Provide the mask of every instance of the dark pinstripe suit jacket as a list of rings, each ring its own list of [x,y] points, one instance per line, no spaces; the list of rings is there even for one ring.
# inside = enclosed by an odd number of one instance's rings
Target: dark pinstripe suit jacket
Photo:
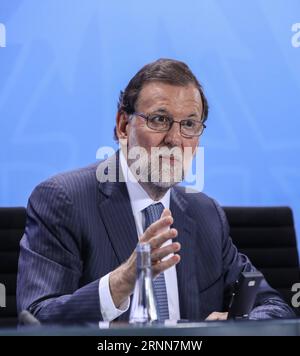
[[[129,257],[136,245],[138,238],[127,190],[125,183],[99,183],[96,178],[96,164],[86,168],[55,176],[35,188],[28,202],[26,228],[21,244],[17,290],[17,303],[19,312],[26,308],[42,321],[65,321],[69,322],[98,321],[102,319],[100,309],[98,287],[100,278],[117,267]],[[202,193],[186,194],[182,188],[176,187],[171,190],[170,208],[174,218],[174,227],[179,231],[178,240],[181,244],[181,261],[177,266],[178,287],[181,319],[200,320],[206,318],[211,312],[225,310],[231,287],[241,271],[254,269],[247,257],[238,253],[229,236],[228,225],[224,213],[214,200]],[[263,281],[256,303],[263,304],[269,297],[278,298],[277,294]],[[126,321],[128,312],[119,318]]]

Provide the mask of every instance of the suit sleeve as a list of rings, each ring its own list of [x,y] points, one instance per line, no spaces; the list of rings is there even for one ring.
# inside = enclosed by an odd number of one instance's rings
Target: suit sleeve
[[[256,271],[256,268],[252,264],[246,255],[241,254],[234,245],[229,235],[229,225],[225,214],[222,208],[215,202],[214,202],[220,218],[222,226],[223,240],[223,265],[224,287],[224,310],[228,309],[229,302],[231,295],[234,283],[238,279],[241,272],[247,272]],[[291,308],[283,301],[279,293],[275,290],[271,288],[265,279],[262,279],[253,309],[248,318],[254,320],[276,318],[293,318],[295,315]]]
[[[82,274],[83,264],[81,256],[83,248],[82,243],[82,234],[80,230],[80,216],[64,189],[53,177],[52,179],[38,186],[32,194],[29,200],[27,210],[27,221],[24,235],[21,241],[17,287],[17,306],[19,312],[27,309],[42,322],[73,322],[98,321],[102,320],[99,297],[99,279],[85,285],[80,284]]]

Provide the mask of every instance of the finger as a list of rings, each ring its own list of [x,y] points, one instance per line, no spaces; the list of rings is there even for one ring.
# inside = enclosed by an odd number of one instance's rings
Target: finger
[[[217,318],[217,314],[218,313],[214,312],[210,314],[205,320],[209,321],[218,320]]]
[[[228,318],[228,312],[224,312],[226,313],[222,313],[222,318],[219,320],[227,320]]]
[[[164,230],[173,224],[173,219],[171,216],[167,216],[162,218],[161,218],[155,222],[150,225],[146,230],[142,236],[140,240],[142,241],[140,242],[147,242],[154,236],[158,234],[163,230]]]
[[[176,229],[172,228],[151,238],[148,242],[150,243],[152,250],[160,248],[166,241],[170,239],[174,239],[178,235],[178,231]]]
[[[154,263],[161,260],[168,255],[179,251],[181,247],[180,243],[176,242],[161,248],[154,250],[151,255],[151,259]]]
[[[153,276],[155,277],[160,273],[161,273],[180,262],[180,256],[176,254],[175,255],[157,264],[152,266],[152,268]]]
[[[161,215],[161,219],[163,217],[172,216],[170,209],[165,208],[162,213]]]
[[[210,314],[205,320],[210,321],[223,320],[227,320],[228,314],[227,312],[223,313],[218,312],[214,312]]]

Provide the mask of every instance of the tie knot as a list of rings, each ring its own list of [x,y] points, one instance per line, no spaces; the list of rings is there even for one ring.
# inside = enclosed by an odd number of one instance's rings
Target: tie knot
[[[162,213],[164,209],[164,207],[162,203],[158,203],[151,205],[144,209],[145,215],[145,229],[160,218]]]

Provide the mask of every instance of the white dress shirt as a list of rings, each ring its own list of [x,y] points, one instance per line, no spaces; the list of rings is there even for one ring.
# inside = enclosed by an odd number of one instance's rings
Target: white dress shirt
[[[170,190],[168,190],[162,199],[158,201],[152,200],[147,193],[137,181],[128,166],[122,151],[120,149],[120,161],[128,192],[138,235],[139,237],[143,234],[145,223],[145,219],[143,211],[146,208],[150,205],[161,202],[165,208],[169,208],[170,204]],[[100,279],[99,286],[100,307],[102,316],[104,321],[112,321],[128,310],[130,303],[130,297],[118,308],[115,307],[110,291],[109,284],[109,273]],[[176,320],[180,319],[178,289],[176,267],[174,266],[164,271],[167,292],[169,313],[170,320]],[[164,245],[164,246],[173,242],[169,239]],[[164,258],[168,258],[172,255],[170,255]]]

